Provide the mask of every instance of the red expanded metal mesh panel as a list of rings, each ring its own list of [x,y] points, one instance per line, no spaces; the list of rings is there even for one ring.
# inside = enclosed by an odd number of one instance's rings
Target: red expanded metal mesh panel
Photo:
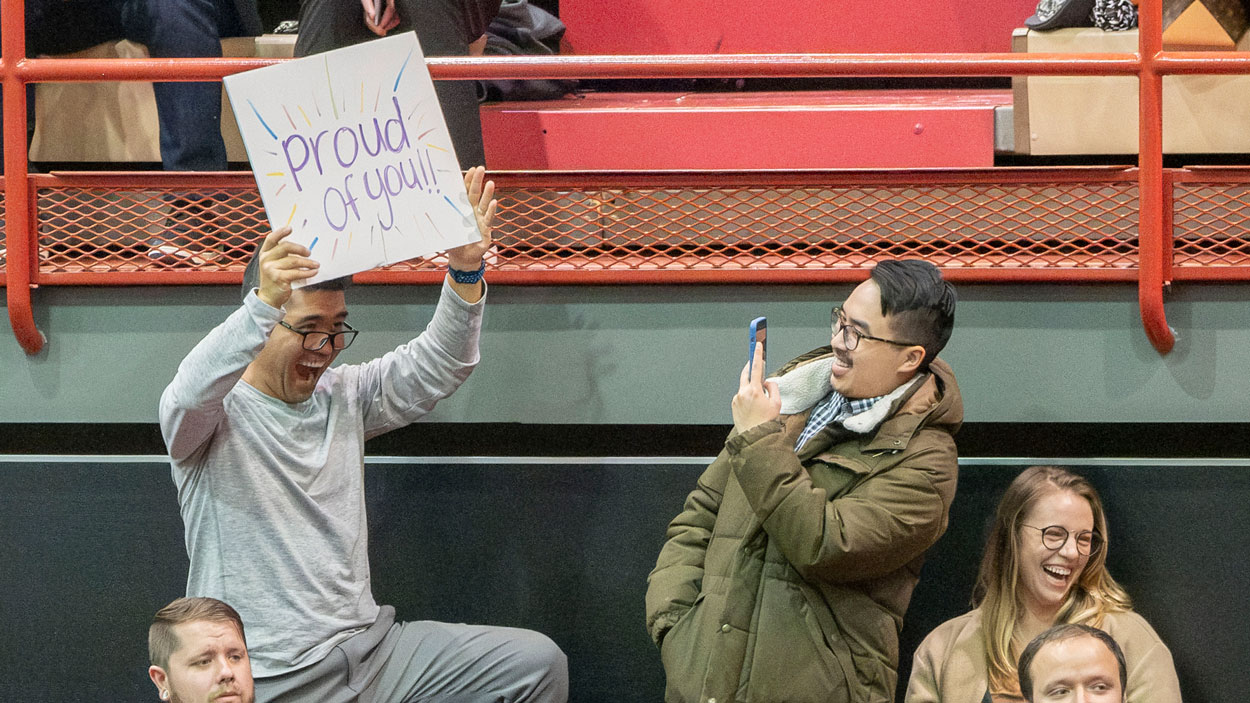
[[[1048,183],[890,184],[871,186],[777,186],[570,188],[502,187],[493,268],[500,271],[707,271],[860,268],[886,257],[923,257],[944,268],[1121,269],[1137,267],[1136,186],[1130,181]],[[173,190],[150,187],[39,187],[37,191],[39,230],[39,273],[47,276],[87,272],[106,275],[184,269],[202,272],[242,270],[253,244],[268,228],[258,194],[249,186]],[[418,260],[389,267],[396,273],[434,270],[442,261]]]
[[[91,272],[96,273],[156,271],[175,267],[192,267],[200,271],[242,270],[257,234],[265,230],[264,211],[254,187],[196,189],[189,191],[154,188],[113,187],[39,187],[36,194],[39,229],[39,273],[44,274]]]
[[[1250,182],[1212,182],[1208,183],[1177,183],[1173,190],[1173,265],[1179,267],[1250,267],[1250,210],[1246,205],[1250,200]]]
[[[1061,186],[1044,184],[932,186],[683,188],[568,191],[522,189],[505,192],[501,198],[499,270],[523,270],[555,266],[591,270],[641,270],[859,268],[885,257],[923,257],[942,267],[1106,268],[1136,266],[1136,187],[1128,183],[1068,183]]]

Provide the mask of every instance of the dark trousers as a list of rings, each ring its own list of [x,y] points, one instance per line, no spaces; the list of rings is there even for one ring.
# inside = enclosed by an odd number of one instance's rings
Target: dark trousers
[[[402,23],[389,34],[416,31],[425,56],[466,56],[470,43],[482,35],[499,8],[500,0],[396,0],[395,4]],[[300,29],[294,55],[300,57],[356,44],[376,37],[365,25],[360,0],[301,0]],[[475,84],[471,81],[436,81],[434,85],[461,168],[485,164],[480,118]]]
[[[232,0],[27,0],[27,38],[29,55],[64,53],[81,50],[106,41],[129,39],[145,44],[151,56],[158,58],[221,57],[220,38],[240,35],[242,24]],[[165,170],[224,170],[227,165],[225,147],[220,135],[221,87],[219,82],[192,83],[154,83],[159,122],[162,163]]]

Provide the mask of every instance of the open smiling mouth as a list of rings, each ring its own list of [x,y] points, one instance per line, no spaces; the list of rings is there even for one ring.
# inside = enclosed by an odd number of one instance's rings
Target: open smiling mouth
[[[322,371],[325,366],[325,360],[317,360],[315,361],[302,361],[296,364],[295,369],[298,376],[301,380],[310,380],[316,377]]]
[[[1066,567],[1049,565],[1043,565],[1042,570],[1052,579],[1060,582],[1066,584],[1072,574],[1072,570]]]
[[[844,372],[850,369],[851,365],[850,360],[843,357],[835,352],[833,356],[833,370],[837,372]]]

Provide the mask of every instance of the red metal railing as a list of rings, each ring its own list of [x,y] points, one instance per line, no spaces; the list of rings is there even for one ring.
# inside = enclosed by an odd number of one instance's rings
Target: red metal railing
[[[1166,355],[1175,344],[1174,331],[1167,325],[1163,299],[1164,285],[1170,283],[1170,267],[1166,251],[1165,231],[1170,233],[1170,227],[1165,227],[1165,208],[1162,147],[1162,75],[1158,72],[1157,59],[1162,49],[1162,0],[1146,0],[1140,4],[1139,27],[1139,160],[1139,196],[1140,200],[1139,229],[1141,258],[1138,293],[1140,313],[1147,336],[1158,351]]]
[[[744,282],[846,281],[861,278],[874,256],[908,254],[934,259],[954,281],[1137,281],[1143,325],[1154,347],[1166,354],[1175,342],[1163,308],[1163,289],[1173,280],[1172,189],[1186,183],[1197,188],[1190,209],[1201,213],[1178,277],[1202,279],[1250,278],[1250,252],[1229,242],[1228,229],[1208,222],[1223,195],[1201,192],[1206,175],[1237,189],[1250,178],[1243,170],[1165,172],[1162,166],[1162,75],[1190,73],[1250,73],[1250,55],[1161,52],[1161,0],[1143,0],[1138,54],[913,54],[450,58],[429,58],[431,74],[438,79],[903,76],[1138,75],[1140,82],[1140,152],[1138,169],[998,169],[978,171],[671,173],[496,173],[503,201],[494,280],[504,283]],[[0,74],[3,80],[7,259],[1,272],[14,333],[28,354],[39,351],[45,341],[34,322],[30,290],[42,284],[226,283],[240,280],[242,246],[265,226],[249,174],[28,174],[24,85],[31,82],[122,80],[207,80],[270,64],[275,59],[24,59],[23,0],[1,0],[3,43]],[[57,224],[71,215],[99,222],[128,221],[142,233],[145,223],[176,208],[159,190],[212,190],[213,216],[233,223],[217,240],[225,256],[194,269],[159,269],[127,256],[136,245],[121,230],[87,233]],[[360,281],[438,281],[434,263],[417,261],[361,275]],[[92,235],[106,238],[111,248],[92,255],[83,242]]]

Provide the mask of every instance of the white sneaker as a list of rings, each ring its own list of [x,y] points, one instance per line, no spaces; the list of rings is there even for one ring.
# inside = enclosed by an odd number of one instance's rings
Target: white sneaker
[[[220,257],[220,252],[199,249],[190,244],[177,241],[167,241],[158,239],[149,241],[149,248],[146,253],[147,258],[162,264],[172,265],[176,266],[181,265],[204,266]]]

